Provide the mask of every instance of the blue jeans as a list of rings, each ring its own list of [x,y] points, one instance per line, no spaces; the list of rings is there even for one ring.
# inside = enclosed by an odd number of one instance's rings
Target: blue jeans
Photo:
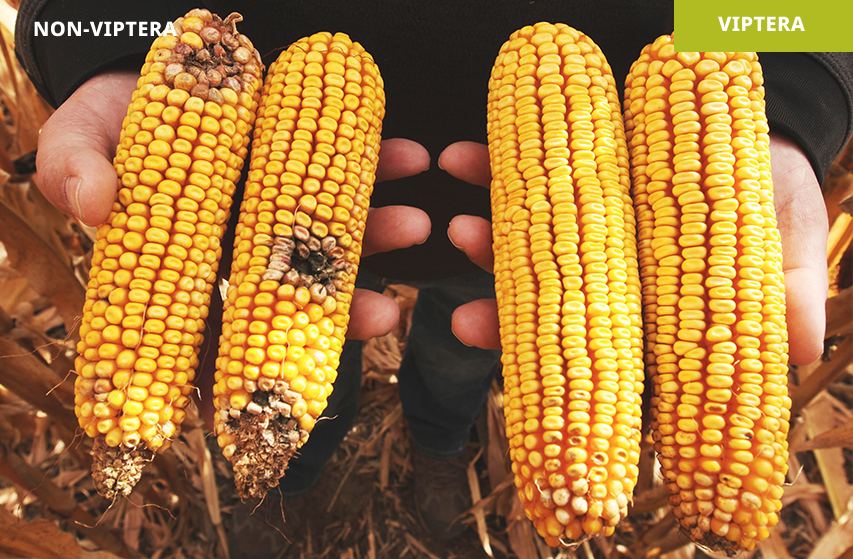
[[[448,459],[460,455],[468,443],[470,432],[491,385],[500,356],[500,351],[467,347],[456,339],[451,330],[451,315],[457,307],[473,300],[494,297],[494,276],[484,271],[469,275],[413,284],[420,291],[413,311],[411,329],[398,374],[400,398],[413,443],[417,450],[430,457]],[[308,440],[290,466],[279,487],[283,497],[294,497],[305,493],[314,485],[322,470],[352,426],[357,413],[362,370],[361,353],[363,342],[349,339],[344,346],[335,387],[323,416],[331,419],[318,421]],[[381,292],[387,282],[362,272],[358,275],[357,287]]]

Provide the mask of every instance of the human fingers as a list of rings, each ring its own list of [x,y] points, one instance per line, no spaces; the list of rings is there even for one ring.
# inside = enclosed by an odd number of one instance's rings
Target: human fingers
[[[417,208],[405,206],[386,206],[369,210],[362,246],[362,256],[403,248],[424,242],[430,234],[430,220],[425,212]],[[368,290],[356,289],[353,295],[347,338],[362,340],[388,333],[399,321],[399,308],[395,301],[381,294]],[[417,142],[400,138],[393,138],[382,141],[375,182],[389,181],[414,175],[429,169],[430,160],[427,150]]]
[[[485,144],[468,141],[461,141],[449,145],[440,155],[438,161],[439,167],[455,177],[466,182],[488,188],[491,181],[491,175],[488,148]]]
[[[479,217],[467,215],[460,215],[453,218],[449,224],[447,234],[452,244],[464,252],[476,264],[488,272],[492,273],[494,262],[491,241],[491,224],[486,220]],[[475,142],[461,141],[450,145],[439,155],[439,166],[453,176],[467,182],[489,188],[491,179],[487,146]]]
[[[419,143],[403,138],[392,138],[381,141],[379,160],[376,173],[376,183],[415,175],[427,170],[430,163],[430,157],[428,151]]]
[[[451,327],[455,336],[464,344],[485,349],[500,349],[499,326],[496,299],[483,299],[470,302],[457,308],[453,314]],[[494,267],[491,226],[489,221],[479,217],[467,215],[458,215],[452,219],[448,227],[447,234],[452,244],[467,255],[472,262],[491,273]],[[466,182],[488,188],[491,182],[491,176],[488,147],[483,144],[467,141],[461,141],[450,145],[440,154],[438,162],[440,168],[457,178]]]
[[[499,321],[498,316],[497,304],[495,299],[480,299],[465,304],[457,308],[452,315],[451,329],[454,334],[462,343],[483,349],[500,349]]]
[[[373,337],[385,335],[392,330],[399,320],[399,307],[394,300],[380,293],[364,289],[355,289],[350,310],[350,320],[346,336],[348,339],[365,340]]]
[[[430,234],[430,220],[425,212],[417,208],[406,206],[390,206],[379,208],[370,208],[362,248],[363,256],[379,253],[423,243]],[[429,154],[423,146],[411,140],[400,138],[393,138],[382,141],[376,176],[377,183],[416,175],[428,169],[430,162]]]
[[[449,238],[452,244],[467,255],[471,261],[491,274],[494,268],[494,258],[492,250],[492,235],[490,222],[480,217],[467,215],[460,215],[453,218],[450,223],[447,232]]]
[[[427,213],[417,208],[406,206],[386,206],[369,210],[363,243],[362,256],[368,256],[374,254],[412,246],[425,242],[430,233],[431,223]]]
[[[51,115],[40,133],[36,161],[39,187],[47,199],[57,207],[75,216],[85,224],[96,226],[106,220],[114,202],[117,184],[116,173],[112,163],[122,124],[138,75],[130,72],[109,72],[94,77],[87,81]]]

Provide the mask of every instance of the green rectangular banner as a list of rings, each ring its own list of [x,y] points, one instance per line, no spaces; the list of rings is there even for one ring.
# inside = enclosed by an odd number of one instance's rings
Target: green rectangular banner
[[[711,51],[736,52],[751,51],[778,52],[826,51],[853,52],[853,0],[815,0],[811,1],[775,0],[714,0],[710,1],[674,0],[674,44],[676,51]]]

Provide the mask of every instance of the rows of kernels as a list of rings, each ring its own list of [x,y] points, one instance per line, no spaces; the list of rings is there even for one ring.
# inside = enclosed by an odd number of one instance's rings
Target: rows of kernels
[[[602,532],[608,534],[626,513],[638,472],[642,379],[640,295],[625,139],[614,79],[600,49],[588,38],[570,27],[543,23],[517,31],[502,48],[491,75],[488,111],[489,146],[492,169],[492,205],[496,281],[503,352],[507,429],[516,482],[527,513],[550,544],[557,545]]]
[[[309,433],[325,406],[334,381],[348,322],[350,306],[377,160],[384,103],[383,83],[371,56],[344,34],[319,33],[294,43],[270,68],[263,89],[244,200],[241,209],[228,294],[225,302],[224,321],[214,394],[218,410],[216,427],[223,449],[233,444],[234,436],[226,432],[226,422],[250,404],[252,393],[285,381],[295,400],[289,414]],[[347,266],[335,272],[334,293],[322,297],[303,284],[268,274],[275,245],[289,242],[288,264],[294,244],[314,242],[342,249]]]
[[[92,437],[103,434],[108,445],[134,447],[142,442],[152,450],[163,449],[177,433],[192,387],[204,326],[221,250],[219,243],[228,218],[231,201],[247,149],[256,104],[251,91],[223,91],[224,105],[204,101],[164,83],[161,60],[178,45],[178,37],[167,35],[154,40],[123,124],[115,164],[120,183],[117,198],[107,222],[98,228],[78,348],[75,408],[82,428]]]
[[[697,541],[711,545],[724,538],[747,550],[768,536],[768,528],[776,524],[787,465],[787,437],[790,403],[786,386],[787,343],[780,238],[776,225],[769,161],[769,142],[760,66],[754,53],[675,53],[670,37],[662,37],[645,49],[626,80],[625,121],[629,131],[639,226],[641,270],[650,345],[647,360],[655,365],[652,416],[655,443],[677,518]]]

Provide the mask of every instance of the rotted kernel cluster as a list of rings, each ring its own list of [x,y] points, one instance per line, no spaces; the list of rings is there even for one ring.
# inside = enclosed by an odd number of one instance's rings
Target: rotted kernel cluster
[[[610,534],[627,512],[638,473],[643,376],[640,286],[626,144],[615,81],[602,52],[589,37],[567,26],[542,23],[518,30],[500,50],[489,85],[488,132],[492,174],[492,207],[496,283],[501,331],[507,429],[516,483],[527,514],[550,545],[568,545],[600,533]]]
[[[307,228],[297,225],[293,227],[293,238],[281,237],[262,238],[262,243],[271,243],[272,251],[267,269],[261,280],[272,280],[300,287],[308,287],[313,302],[321,304],[327,296],[334,297],[339,287],[345,289],[345,281],[338,278],[340,271],[344,270],[351,274],[354,273],[354,265],[345,259],[345,250],[337,245],[336,239],[331,235],[321,239],[312,235]]]
[[[284,472],[289,457],[306,439],[327,403],[342,351],[377,161],[384,104],[383,83],[372,57],[344,34],[318,33],[294,43],[271,67],[265,82],[254,135],[249,174],[236,237],[214,392],[217,440],[234,466],[238,488],[244,495],[262,497]]]
[[[247,67],[234,78],[241,87],[221,90],[207,101],[186,90],[169,86],[165,77],[167,62],[182,45],[199,37],[187,32],[179,36],[165,35],[154,40],[125,118],[114,163],[119,181],[117,198],[107,222],[98,228],[78,347],[75,409],[81,427],[100,444],[129,452],[139,446],[153,452],[167,448],[182,423],[198,361],[197,356],[221,252],[220,242],[229,214],[231,202],[247,150],[259,92],[254,92],[251,81],[260,83],[261,67]],[[210,12],[195,9],[183,21],[214,22]]]
[[[762,74],[756,53],[675,53],[671,36],[664,36],[645,48],[627,78],[624,107],[632,160],[649,365],[654,384],[651,413],[655,444],[677,519],[697,543],[731,552],[753,548],[777,522],[788,459],[787,438],[791,401],[787,394],[787,349],[781,243],[775,216]]]
[[[224,101],[221,90],[226,88],[236,92],[256,90],[263,68],[261,56],[247,37],[236,32],[236,23],[242,20],[242,16],[234,12],[223,20],[206,10],[198,9],[175,21],[174,26],[182,40],[172,49],[163,49],[155,54],[154,61],[166,63],[163,74],[167,85],[190,92],[192,96],[221,105]]]

